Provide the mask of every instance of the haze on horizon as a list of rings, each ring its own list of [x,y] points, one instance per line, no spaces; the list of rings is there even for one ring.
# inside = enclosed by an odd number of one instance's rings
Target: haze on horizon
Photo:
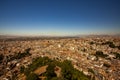
[[[58,36],[74,35],[78,35],[83,34],[81,35],[92,34],[120,34],[120,0],[0,0],[0,35],[30,35],[34,36],[39,35]]]

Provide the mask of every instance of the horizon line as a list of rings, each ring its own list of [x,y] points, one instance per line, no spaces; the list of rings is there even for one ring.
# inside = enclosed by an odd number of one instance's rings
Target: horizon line
[[[96,35],[101,36],[113,36],[120,35],[120,33],[116,34],[83,34],[69,35],[46,35],[48,34],[44,35],[28,35],[14,34],[0,34],[0,36],[8,36],[21,37],[59,37],[72,36],[70,37],[74,36],[72,37],[77,36],[98,36]]]

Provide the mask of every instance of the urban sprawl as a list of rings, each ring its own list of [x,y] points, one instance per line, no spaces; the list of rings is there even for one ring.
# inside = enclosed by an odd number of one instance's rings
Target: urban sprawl
[[[10,80],[14,79],[11,77],[15,76],[16,78],[16,80],[25,80],[25,78],[21,78],[21,73],[20,71],[22,66],[24,66],[26,68],[30,65],[35,58],[42,57],[47,57],[53,60],[57,60],[62,61],[67,60],[71,61],[72,64],[74,68],[82,72],[83,72],[84,75],[89,76],[89,80],[120,80],[120,37],[108,36],[110,37],[98,37],[96,36],[92,37],[93,36],[89,37],[71,38],[49,39],[45,39],[27,40],[4,40],[4,39],[0,41],[0,80]],[[25,53],[29,53],[30,54],[25,54]],[[47,66],[42,66],[45,67]]]

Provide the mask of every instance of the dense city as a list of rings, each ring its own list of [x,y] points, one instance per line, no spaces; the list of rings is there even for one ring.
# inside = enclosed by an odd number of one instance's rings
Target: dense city
[[[29,65],[33,64],[34,60],[39,57],[47,59],[48,58],[54,61],[54,60],[58,61],[63,62],[66,60],[71,62],[72,66],[77,70],[84,74],[86,77],[87,75],[88,80],[116,80],[120,80],[120,37],[118,36],[93,36],[87,36],[87,37],[67,38],[54,39],[54,38],[47,39],[47,38],[42,39],[20,40],[18,39],[14,40],[8,40],[6,39],[0,40],[0,80],[27,80],[25,74],[20,71],[24,68],[28,68]],[[35,74],[39,74],[39,80],[49,80],[51,79],[46,79],[46,76],[42,77],[46,71],[48,65],[44,65],[40,67],[39,66],[39,70],[35,69],[34,72]],[[60,77],[62,69],[61,67],[57,66],[55,68],[57,77]],[[76,78],[78,79],[70,79],[73,80],[87,80],[87,79],[80,79]],[[65,79],[52,79],[50,80],[63,80]],[[65,80],[71,80],[66,78]]]

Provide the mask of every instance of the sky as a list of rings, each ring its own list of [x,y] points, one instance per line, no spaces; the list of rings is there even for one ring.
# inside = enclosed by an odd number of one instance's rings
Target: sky
[[[0,0],[0,35],[22,35],[20,36],[29,35],[38,35],[57,36],[68,36],[81,35],[100,34],[110,34],[108,35],[115,34],[120,34],[120,0]]]

